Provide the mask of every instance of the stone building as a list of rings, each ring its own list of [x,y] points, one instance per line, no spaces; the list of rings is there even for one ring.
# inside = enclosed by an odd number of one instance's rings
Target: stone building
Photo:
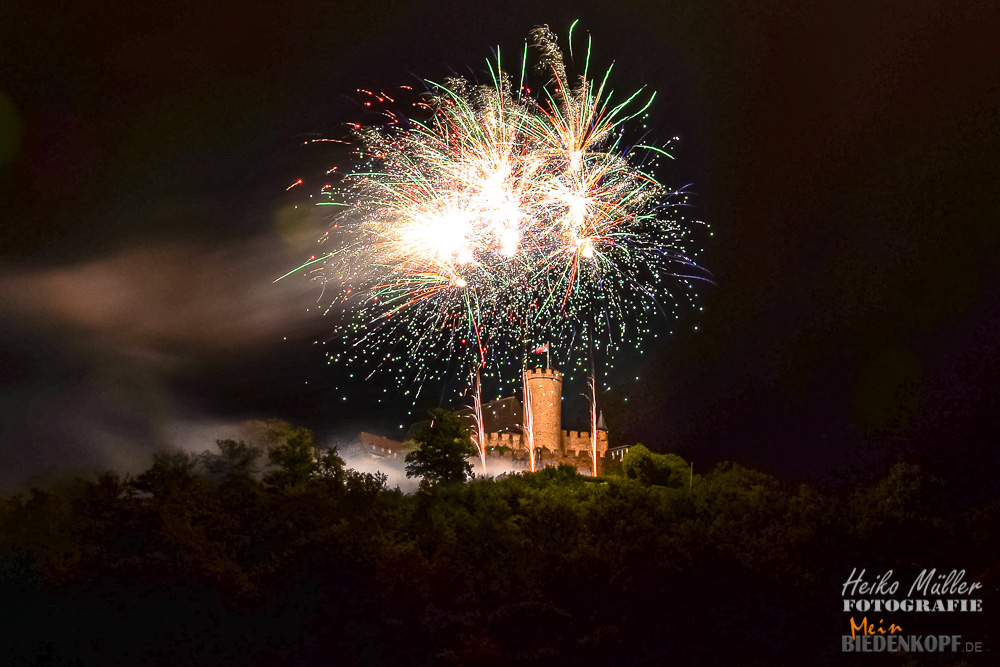
[[[562,391],[563,373],[553,369],[536,368],[525,372],[529,409],[536,452],[537,464],[543,467],[568,463],[589,471],[592,466],[591,432],[585,431],[562,430]],[[482,410],[486,452],[489,458],[505,459],[515,466],[528,467],[528,448],[525,436],[525,422],[524,405],[515,397],[506,397],[483,404]],[[376,458],[396,459],[406,457],[404,443],[362,432],[358,443],[361,449]],[[607,430],[601,415],[597,425],[596,441],[599,464],[608,454]],[[458,410],[458,416],[473,435],[476,429],[474,413],[470,407]],[[431,421],[427,420],[410,425],[404,440],[408,441]]]
[[[526,371],[525,376],[533,437],[539,464],[545,466],[567,463],[590,470],[591,466],[591,433],[587,431],[562,430],[562,373],[553,369],[536,368]],[[527,452],[522,405],[515,397],[508,397],[484,404],[482,409],[487,454],[492,457],[500,457],[527,463]],[[598,421],[597,436],[597,453],[599,460],[604,458],[608,449],[607,431],[602,415]],[[465,408],[459,414],[472,431],[476,427],[472,408]]]
[[[376,459],[389,460],[400,460],[404,459],[408,450],[404,443],[382,436],[362,431],[354,443],[342,452],[346,454],[365,453]]]

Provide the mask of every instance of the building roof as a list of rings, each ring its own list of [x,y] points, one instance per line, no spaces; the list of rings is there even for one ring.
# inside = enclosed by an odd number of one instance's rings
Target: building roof
[[[389,453],[397,453],[406,450],[404,443],[382,436],[362,431],[359,435],[357,439],[359,443],[367,448],[378,448]]]

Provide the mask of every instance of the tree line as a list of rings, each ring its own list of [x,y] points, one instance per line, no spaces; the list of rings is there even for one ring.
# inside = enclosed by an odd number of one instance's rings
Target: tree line
[[[0,498],[0,596],[9,614],[0,626],[0,663],[12,665],[278,665],[505,665],[820,664],[838,660],[846,618],[840,610],[840,585],[854,566],[876,571],[958,566],[995,585],[997,506],[951,507],[941,482],[915,465],[897,464],[873,482],[836,492],[794,485],[733,462],[696,474],[682,457],[633,445],[618,468],[599,478],[580,475],[571,465],[494,479],[474,477],[464,458],[471,446],[453,415],[438,412],[407,455],[407,472],[423,480],[413,495],[388,487],[386,476],[349,470],[335,449],[317,451],[310,432],[276,421],[264,424],[266,446],[226,439],[204,453],[162,452],[135,477],[111,472]],[[989,634],[988,615],[963,619],[963,635]]]

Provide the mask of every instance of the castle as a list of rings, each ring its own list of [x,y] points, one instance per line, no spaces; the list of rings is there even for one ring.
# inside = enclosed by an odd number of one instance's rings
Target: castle
[[[592,434],[587,431],[562,430],[562,390],[563,374],[556,369],[536,368],[525,372],[524,381],[527,391],[528,415],[524,414],[523,404],[515,397],[507,397],[483,404],[481,409],[484,434],[484,447],[488,458],[504,460],[516,467],[529,467],[529,450],[525,430],[526,415],[530,421],[534,444],[537,468],[567,463],[586,470],[592,470]],[[359,437],[359,444],[372,455],[378,458],[398,459],[405,450],[403,443],[363,432]],[[608,451],[607,431],[602,415],[597,421],[596,446],[599,468]],[[472,407],[458,410],[459,417],[475,437],[476,419]],[[430,422],[424,421],[412,425],[406,434],[406,441]]]
[[[562,430],[562,373],[554,369],[536,368],[525,372],[524,378],[527,389],[527,403],[538,465],[545,466],[568,463],[588,470],[591,466],[592,448],[591,433],[583,431]],[[484,444],[488,457],[503,456],[509,449],[512,460],[522,459],[527,462],[528,450],[523,418],[512,428],[501,430],[488,427],[487,415],[494,411],[494,402],[482,406],[485,436]],[[599,459],[604,457],[608,449],[607,431],[602,416],[598,422],[596,436],[596,450]],[[468,420],[473,419],[471,409],[466,409],[459,413]],[[499,399],[502,401],[516,401],[516,399]]]

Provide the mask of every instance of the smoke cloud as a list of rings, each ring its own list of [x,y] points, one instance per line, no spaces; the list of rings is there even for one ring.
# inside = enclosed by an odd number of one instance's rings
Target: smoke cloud
[[[203,407],[176,389],[179,378],[196,385],[206,369],[239,357],[265,354],[292,332],[309,336],[309,327],[329,326],[308,309],[319,289],[297,276],[274,284],[274,279],[302,260],[302,252],[290,249],[272,233],[223,245],[198,245],[180,242],[129,247],[74,264],[34,269],[0,268],[0,405],[4,418],[0,424],[0,489],[42,482],[51,476],[84,473],[110,468],[133,472],[147,464],[153,451],[170,445],[201,450],[212,446],[215,436]]]

